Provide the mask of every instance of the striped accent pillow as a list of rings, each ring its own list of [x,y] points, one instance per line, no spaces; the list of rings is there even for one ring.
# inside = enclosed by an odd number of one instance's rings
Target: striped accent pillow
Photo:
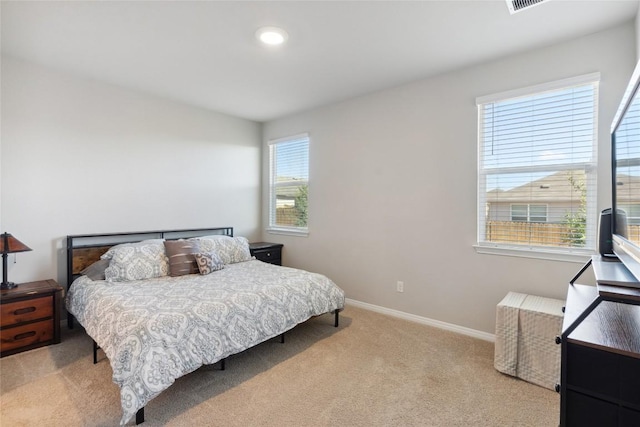
[[[169,263],[169,276],[178,276],[190,274],[196,274],[200,272],[196,261],[195,254],[199,252],[199,246],[197,241],[189,240],[164,241],[166,255],[167,255]]]

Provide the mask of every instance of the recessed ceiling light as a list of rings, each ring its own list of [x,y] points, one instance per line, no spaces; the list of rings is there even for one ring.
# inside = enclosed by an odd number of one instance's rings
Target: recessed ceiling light
[[[256,37],[263,43],[270,45],[279,45],[284,43],[288,38],[287,32],[280,28],[274,27],[263,27],[258,29],[256,33]]]

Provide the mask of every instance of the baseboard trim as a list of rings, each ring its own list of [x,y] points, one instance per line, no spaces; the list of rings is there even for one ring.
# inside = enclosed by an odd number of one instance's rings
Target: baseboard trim
[[[408,313],[371,304],[347,298],[346,299],[346,303],[350,305],[368,310],[414,322],[442,329],[479,339],[492,342],[495,342],[495,335],[481,331],[476,330],[449,323],[436,320]]]

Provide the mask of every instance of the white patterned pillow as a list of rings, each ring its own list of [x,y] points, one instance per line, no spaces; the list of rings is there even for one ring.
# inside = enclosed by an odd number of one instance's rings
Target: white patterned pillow
[[[225,264],[231,264],[239,262],[247,261],[251,259],[248,240],[244,237],[234,237],[219,235],[211,235],[198,238],[200,250],[201,253],[206,253],[215,252]]]
[[[112,282],[139,280],[169,275],[169,266],[165,251],[163,239],[152,239],[134,243],[130,243],[117,245],[109,249],[100,259],[110,259],[110,264],[105,270],[105,280]]]
[[[214,252],[210,252],[208,253],[199,253],[195,254],[195,258],[201,275],[205,275],[220,270],[224,268],[224,264],[220,257]]]

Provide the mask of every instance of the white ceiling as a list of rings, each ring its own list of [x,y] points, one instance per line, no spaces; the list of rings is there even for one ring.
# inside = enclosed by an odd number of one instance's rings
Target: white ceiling
[[[265,121],[416,80],[447,71],[599,31],[634,19],[638,8],[637,0],[552,0],[510,16],[504,0],[466,1],[202,1],[1,2],[2,53],[73,73],[256,121]],[[253,34],[261,26],[280,26],[289,33],[288,43],[278,48],[260,46]]]

